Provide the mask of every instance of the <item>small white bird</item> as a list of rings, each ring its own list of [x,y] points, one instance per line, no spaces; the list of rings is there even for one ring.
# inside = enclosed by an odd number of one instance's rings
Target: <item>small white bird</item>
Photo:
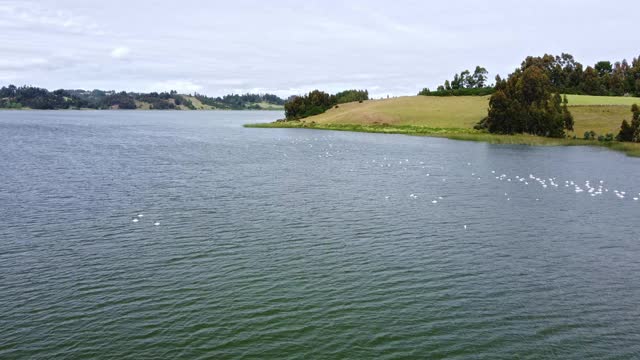
[[[155,221],[154,226],[159,226],[160,224],[160,222],[156,222]]]
[[[137,218],[135,218],[131,220],[133,221],[131,222],[137,223],[139,220]]]
[[[464,229],[467,229],[467,225],[464,225]]]
[[[143,216],[145,215],[141,214],[136,215],[140,218],[145,217]]]

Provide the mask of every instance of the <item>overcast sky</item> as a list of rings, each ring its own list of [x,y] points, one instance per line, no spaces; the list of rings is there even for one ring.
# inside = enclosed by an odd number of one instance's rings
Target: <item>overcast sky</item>
[[[283,96],[302,93],[317,88],[333,92],[348,88],[366,88],[376,96],[415,94],[424,87],[434,88],[456,72],[479,65],[486,67],[492,76],[510,73],[528,55],[571,53],[583,64],[592,64],[598,60],[629,60],[640,55],[639,5],[637,1],[456,1],[253,1],[148,1],[30,0],[10,1],[0,0],[0,84],[33,85],[51,89],[67,88],[131,90],[135,91],[172,90],[218,95],[234,92],[269,92]]]

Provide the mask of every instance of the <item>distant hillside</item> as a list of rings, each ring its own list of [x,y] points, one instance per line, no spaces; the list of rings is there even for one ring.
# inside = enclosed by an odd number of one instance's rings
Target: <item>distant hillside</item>
[[[269,94],[232,94],[214,98],[196,93],[187,97],[196,108],[205,109],[209,108],[214,109],[243,110],[243,109],[262,110],[279,110],[284,109],[285,100],[275,95]]]
[[[98,90],[69,90],[61,89],[52,91],[42,88],[27,86],[17,87],[13,85],[0,87],[0,108],[9,109],[109,109],[170,110],[211,110],[215,109],[228,110],[283,110],[285,100],[271,94],[232,94],[221,97],[210,97],[200,94],[179,94],[175,91],[142,93],[132,92],[121,92]]]

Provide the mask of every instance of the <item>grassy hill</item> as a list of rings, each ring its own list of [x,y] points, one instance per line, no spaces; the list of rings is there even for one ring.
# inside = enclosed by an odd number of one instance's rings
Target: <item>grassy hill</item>
[[[191,101],[192,105],[198,110],[210,110],[215,109],[214,107],[204,104],[200,101],[197,97],[189,95],[184,95],[184,94],[181,96],[187,100]]]
[[[362,103],[355,102],[344,104],[340,104],[338,108],[333,108],[322,114],[305,119],[307,123],[313,121],[320,124],[358,124],[363,125],[376,124],[424,126],[435,128],[470,128],[485,116],[487,112],[489,97],[462,96],[458,97],[445,97],[411,96],[380,100],[369,100]]]
[[[353,103],[343,104],[336,108],[330,109],[326,113],[305,119],[306,123],[313,122],[320,124],[395,125],[406,125],[439,128],[470,129],[487,114],[489,97],[462,96],[458,97],[444,97],[412,96],[381,100],[371,100],[361,103]],[[580,138],[585,131],[594,131],[599,134],[613,133],[617,135],[622,119],[630,119],[631,114],[630,109],[631,104],[636,103],[640,104],[640,98],[568,95],[570,109],[575,119],[575,134]]]
[[[477,132],[472,127],[487,114],[489,97],[471,96],[445,97],[409,96],[380,100],[369,100],[362,103],[357,102],[342,104],[322,114],[298,121],[251,125],[259,127],[312,127],[320,129],[394,133],[447,137],[455,139],[485,141],[496,143],[502,143],[542,145],[604,145],[624,151],[631,155],[640,156],[640,144],[628,143],[600,143],[593,141],[542,138],[529,135],[496,135]],[[581,139],[585,131],[594,131],[599,135],[610,133],[617,134],[623,119],[631,120],[630,106],[634,103],[640,104],[640,98],[568,95],[569,106],[575,120],[574,132],[568,135]]]
[[[568,100],[570,106],[597,105],[595,106],[604,105],[609,105],[614,106],[618,105],[622,106],[623,105],[629,107],[635,103],[640,104],[640,98],[634,97],[595,96],[579,95],[567,95]]]

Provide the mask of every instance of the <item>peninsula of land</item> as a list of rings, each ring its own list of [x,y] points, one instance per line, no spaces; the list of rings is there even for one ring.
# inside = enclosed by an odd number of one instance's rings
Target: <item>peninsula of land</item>
[[[585,68],[569,54],[557,56],[528,57],[517,70],[504,79],[497,75],[495,84],[487,85],[487,70],[479,66],[473,72],[465,70],[434,90],[423,89],[418,95],[384,99],[370,99],[365,91],[351,91],[351,95],[362,95],[354,99],[331,95],[317,90],[291,100],[285,104],[285,118],[272,123],[245,125],[249,127],[276,128],[305,128],[430,136],[504,144],[549,145],[596,145],[622,151],[631,156],[640,156],[640,57],[634,58],[630,65],[625,61],[613,63],[602,61]]]

